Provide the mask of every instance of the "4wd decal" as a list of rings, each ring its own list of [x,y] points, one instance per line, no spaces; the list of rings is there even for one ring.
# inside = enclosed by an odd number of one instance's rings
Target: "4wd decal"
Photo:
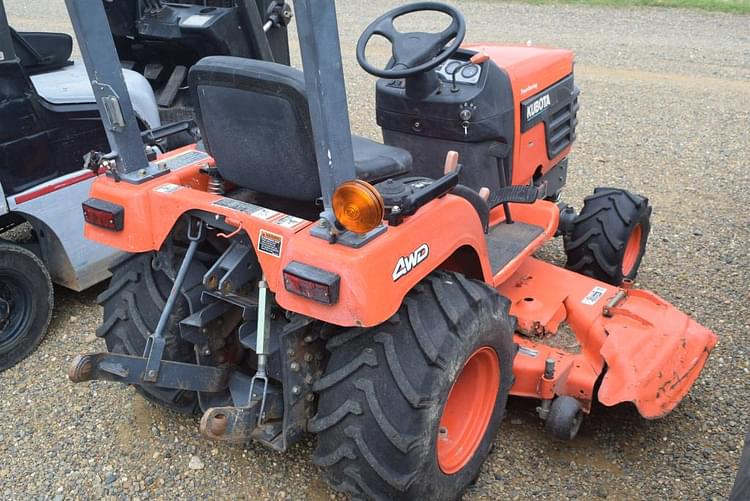
[[[423,244],[417,248],[417,249],[406,256],[400,257],[392,274],[393,281],[396,281],[410,272],[418,265],[425,260],[426,260],[429,255],[429,248],[427,244]]]

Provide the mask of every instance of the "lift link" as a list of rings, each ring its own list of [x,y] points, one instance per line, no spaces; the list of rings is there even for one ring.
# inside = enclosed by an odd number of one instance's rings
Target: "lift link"
[[[190,242],[165,306],[160,317],[156,330],[148,338],[143,356],[147,358],[146,367],[142,377],[143,382],[156,383],[158,379],[161,363],[166,345],[164,333],[171,314],[199,244],[204,239],[204,228],[202,220],[197,220],[194,232],[192,219],[188,223],[187,235]]]
[[[269,292],[268,284],[264,276],[259,283],[258,316],[257,331],[256,352],[258,361],[256,373],[252,379],[250,389],[250,401],[255,400],[259,398],[261,403],[258,415],[258,425],[262,424],[265,418],[265,407],[268,388],[268,378],[266,370],[269,352],[270,330],[270,315]],[[256,395],[256,383],[263,383],[262,393],[258,398]]]

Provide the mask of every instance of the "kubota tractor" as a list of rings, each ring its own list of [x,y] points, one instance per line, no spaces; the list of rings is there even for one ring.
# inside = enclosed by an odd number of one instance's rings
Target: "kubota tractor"
[[[98,332],[109,352],[77,356],[69,374],[73,381],[107,380],[135,385],[146,398],[181,412],[202,412],[200,431],[209,439],[241,442],[253,439],[282,452],[307,432],[318,435],[314,461],[326,469],[332,487],[365,498],[456,499],[477,475],[499,428],[509,394],[537,399],[539,415],[557,438],[573,438],[595,399],[607,405],[631,402],[646,419],[664,416],[679,403],[699,375],[717,336],[654,294],[631,287],[646,246],[651,209],[646,198],[611,188],[599,188],[579,213],[557,203],[575,133],[578,106],[571,51],[489,44],[462,46],[467,23],[456,8],[433,2],[412,3],[389,11],[365,29],[356,52],[362,68],[381,79],[377,82],[377,118],[386,144],[351,135],[333,0],[296,0],[295,8],[304,72],[278,64],[231,57],[207,57],[192,67],[188,79],[206,148],[186,147],[147,162],[108,33],[99,28],[104,15],[100,0],[66,0],[96,92],[113,152],[101,160],[110,176],[97,180],[84,207],[87,237],[133,254],[114,269],[110,288],[100,296],[105,318]],[[394,19],[426,10],[450,16],[448,28],[436,33],[397,31]],[[557,234],[565,237],[569,270],[537,259],[531,255]],[[392,43],[392,57],[384,70],[368,62],[367,44],[376,35]],[[573,331],[579,346],[570,353],[545,342],[564,330]]]

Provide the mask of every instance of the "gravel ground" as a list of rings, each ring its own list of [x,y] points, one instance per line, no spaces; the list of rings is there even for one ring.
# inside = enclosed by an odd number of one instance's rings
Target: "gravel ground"
[[[640,285],[655,291],[719,333],[721,340],[696,386],[675,412],[660,421],[643,421],[630,407],[596,408],[573,443],[549,441],[529,402],[512,400],[494,450],[466,499],[577,498],[648,499],[722,499],[728,495],[739,458],[744,431],[750,423],[750,379],[747,242],[750,235],[749,192],[750,17],[685,10],[588,8],[577,6],[531,6],[493,2],[459,2],[469,21],[469,41],[492,40],[571,47],[577,53],[576,78],[582,89],[579,135],[565,198],[574,204],[600,184],[622,186],[648,195],[655,207],[650,247],[641,270]],[[246,447],[212,444],[199,438],[196,420],[173,415],[147,403],[128,388],[100,383],[72,385],[64,375],[74,353],[104,348],[93,334],[102,314],[95,304],[98,288],[79,295],[57,289],[57,307],[47,339],[29,360],[0,375],[0,497],[7,499],[33,498],[80,499],[105,496],[120,499],[170,498],[335,499],[309,458],[312,438],[283,456],[252,444]],[[396,1],[338,2],[354,130],[375,137],[373,82],[354,63],[353,45],[364,26]],[[59,29],[69,31],[62,0],[5,0],[12,21],[19,29]],[[560,261],[559,243],[550,244],[541,254]]]

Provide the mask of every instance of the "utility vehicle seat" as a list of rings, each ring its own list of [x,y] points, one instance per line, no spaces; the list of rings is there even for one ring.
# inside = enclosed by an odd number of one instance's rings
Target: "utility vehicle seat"
[[[196,115],[207,149],[215,159],[221,176],[238,186],[269,195],[304,201],[312,201],[321,196],[319,178],[303,72],[280,64],[227,56],[211,56],[201,60],[190,69],[189,79]],[[406,173],[411,169],[412,159],[410,153],[400,148],[385,145],[354,135],[352,141],[357,178],[373,182]]]

